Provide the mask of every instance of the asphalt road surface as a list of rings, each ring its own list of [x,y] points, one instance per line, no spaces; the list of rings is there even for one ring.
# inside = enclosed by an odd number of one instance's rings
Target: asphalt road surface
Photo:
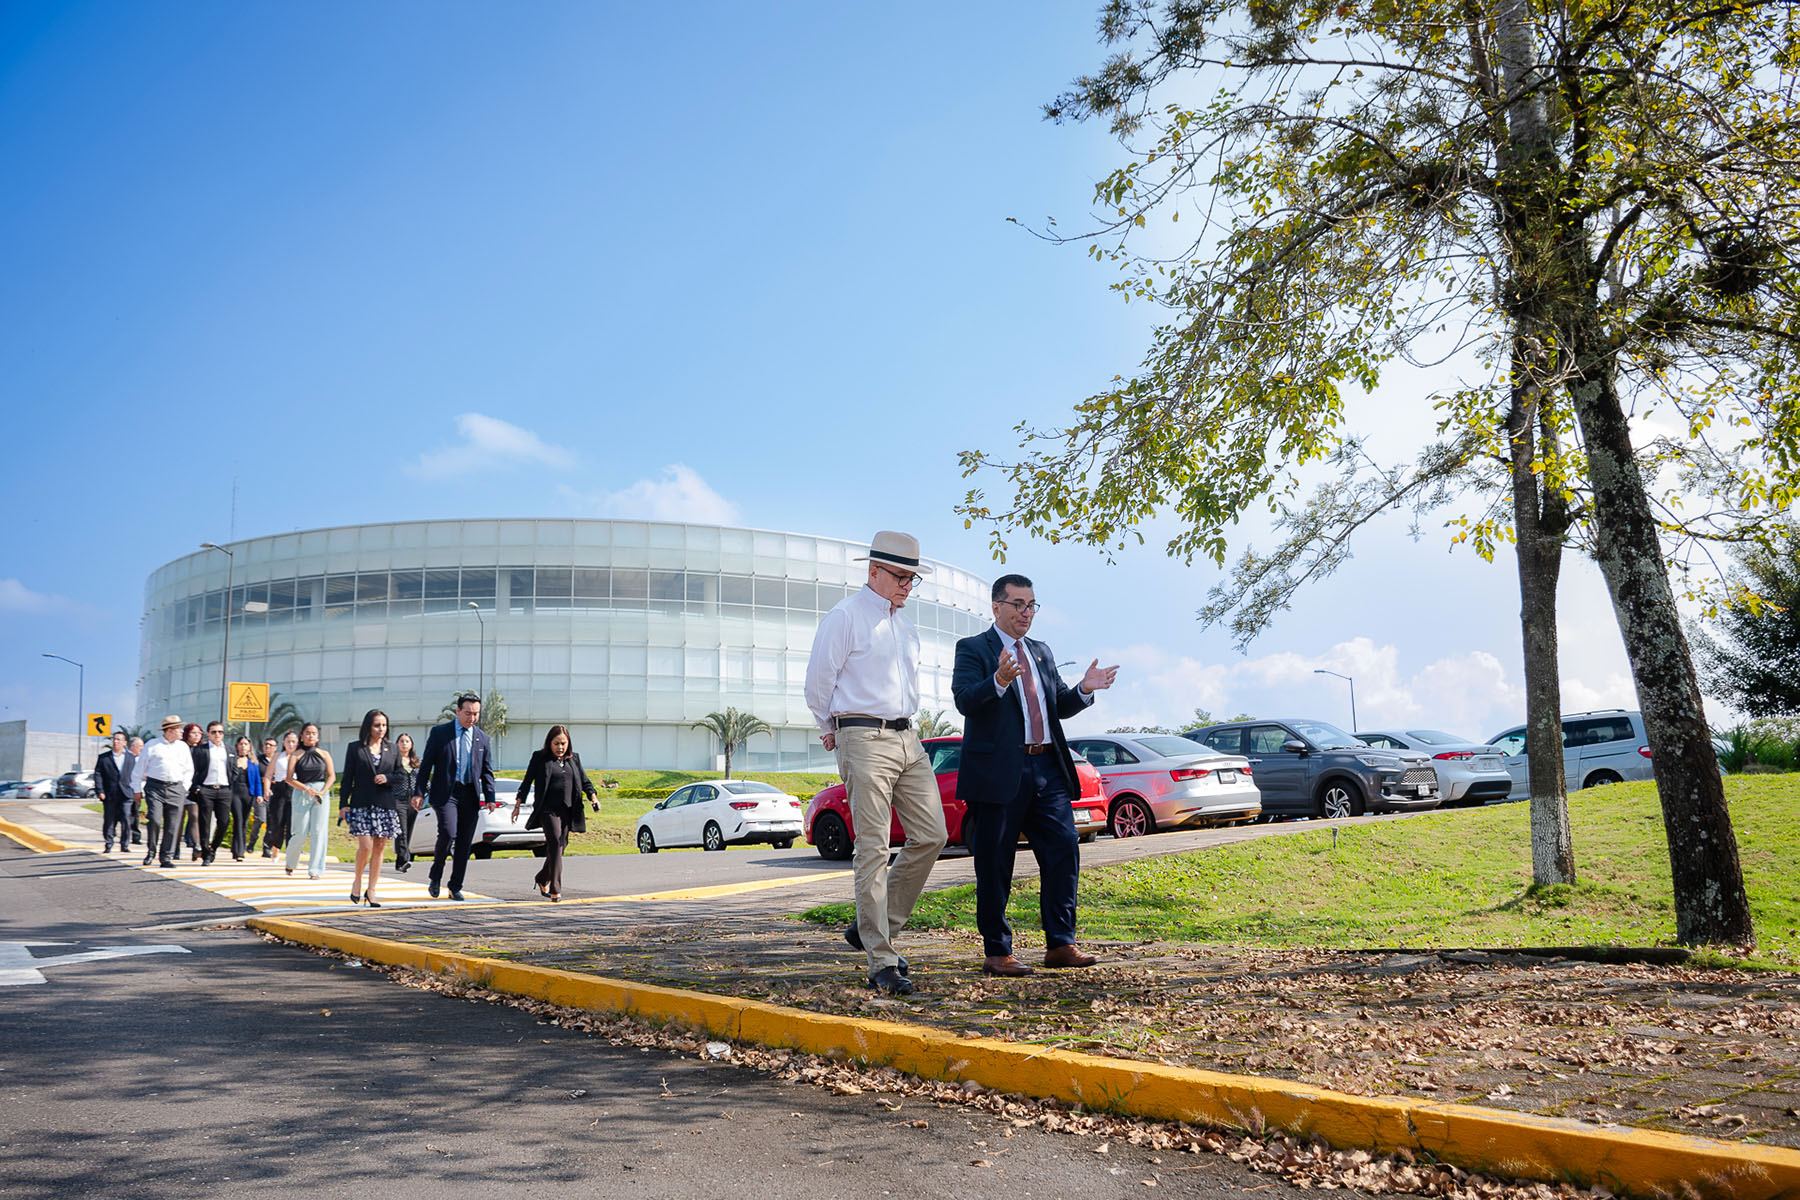
[[[240,928],[156,930],[152,926],[242,917],[243,909],[206,893],[78,851],[40,856],[0,841],[0,1197],[370,1196],[443,1200],[446,1195],[686,1197],[1142,1197],[1154,1177],[1161,1195],[1287,1197],[1299,1191],[1213,1155],[1182,1155],[1176,1171],[1121,1142],[1103,1159],[1089,1140],[1005,1127],[989,1115],[927,1107],[928,1130],[910,1128],[916,1099],[894,1114],[873,1095],[841,1096],[723,1064],[632,1048],[541,1024],[522,1011],[399,987],[378,973],[265,942]]]

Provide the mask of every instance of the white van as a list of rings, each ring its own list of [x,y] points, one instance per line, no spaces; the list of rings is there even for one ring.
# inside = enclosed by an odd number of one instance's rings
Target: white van
[[[1651,752],[1640,712],[1616,709],[1567,714],[1562,718],[1566,786],[1570,791],[1626,781],[1653,779]],[[1525,747],[1525,726],[1518,726],[1494,736],[1489,742],[1501,750],[1514,785],[1507,799],[1527,799],[1531,793]]]

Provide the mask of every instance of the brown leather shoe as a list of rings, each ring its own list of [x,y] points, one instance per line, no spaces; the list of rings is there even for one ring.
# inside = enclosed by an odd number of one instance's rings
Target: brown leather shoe
[[[1044,966],[1048,968],[1075,968],[1092,966],[1099,960],[1094,956],[1085,954],[1072,944],[1048,949],[1044,959]]]
[[[985,958],[983,967],[984,973],[1004,977],[1019,977],[1028,976],[1034,973],[1034,969],[1022,963],[1014,955],[1009,954],[1001,956],[993,956]]]

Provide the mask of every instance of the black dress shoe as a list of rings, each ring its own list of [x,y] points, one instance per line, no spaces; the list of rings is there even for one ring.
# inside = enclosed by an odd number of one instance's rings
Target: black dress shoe
[[[402,873],[408,872],[413,864],[409,860],[408,862],[397,864],[395,868],[398,871]]]
[[[463,894],[458,890],[453,889],[449,891],[449,898],[453,901],[462,901],[464,898]]]
[[[851,947],[859,951],[864,951],[864,946],[858,926],[853,924],[844,931],[844,939]],[[900,956],[898,965],[898,969],[901,975],[910,976],[910,965],[906,957]]]
[[[438,898],[440,894],[440,884],[436,881],[432,881],[428,883],[428,893],[431,898]]]
[[[874,989],[897,996],[905,996],[913,993],[914,987],[909,978],[902,974],[897,967],[891,966],[883,968],[870,977],[869,986]]]
[[[144,855],[141,865],[148,866],[152,865],[155,860],[155,855],[153,853]]]
[[[160,862],[160,867],[164,869],[174,869],[176,866],[176,862],[171,859],[165,859]]]

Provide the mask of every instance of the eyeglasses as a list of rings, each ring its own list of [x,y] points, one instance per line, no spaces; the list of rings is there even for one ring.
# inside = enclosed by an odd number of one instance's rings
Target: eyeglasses
[[[1042,605],[1035,601],[1013,600],[1001,600],[994,603],[1008,605],[1022,615],[1033,614],[1041,609]]]
[[[921,582],[922,577],[917,574],[905,574],[877,564],[878,569],[891,576],[903,587],[912,588]]]

